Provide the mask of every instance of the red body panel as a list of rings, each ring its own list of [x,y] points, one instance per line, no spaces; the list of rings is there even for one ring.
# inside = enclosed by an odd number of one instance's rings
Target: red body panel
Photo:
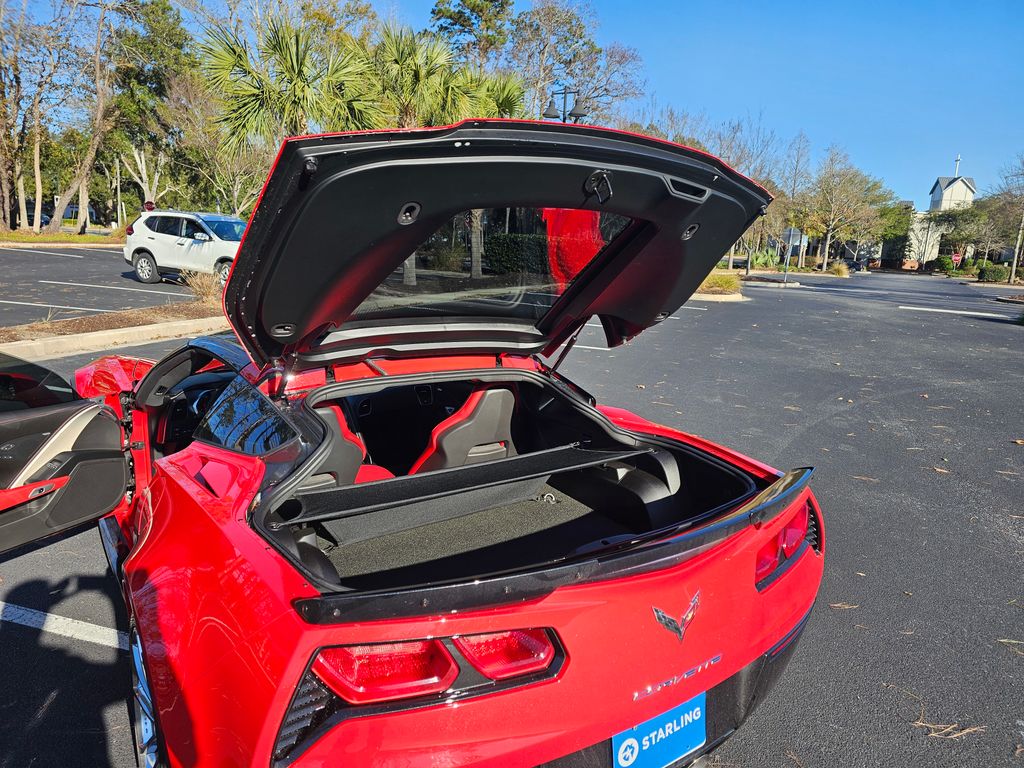
[[[712,549],[673,568],[641,576],[563,588],[532,602],[461,614],[323,626],[304,623],[291,601],[319,593],[248,525],[246,514],[264,473],[261,460],[197,443],[155,463],[152,477],[137,494],[133,512],[124,527],[135,547],[123,566],[128,607],[137,624],[172,766],[269,766],[275,738],[298,681],[320,646],[391,641],[542,626],[556,629],[568,657],[556,679],[463,702],[352,720],[326,733],[295,761],[296,766],[531,766],[584,748],[668,709],[717,684],[762,655],[809,612],[822,576],[822,556],[809,549],[784,577],[761,593],[754,587],[755,553],[783,522],[782,517],[759,529],[749,527]],[[603,412],[622,427],[686,442],[761,477],[771,479],[777,471],[705,440],[650,423],[622,409],[605,407]],[[699,589],[702,603],[682,643],[655,623],[651,606],[681,614]],[[705,664],[719,659],[688,678],[634,702],[636,691]],[[401,372],[457,369],[453,360],[405,361]],[[469,370],[496,365],[492,357],[457,361]],[[367,366],[346,366],[337,373],[355,373]]]

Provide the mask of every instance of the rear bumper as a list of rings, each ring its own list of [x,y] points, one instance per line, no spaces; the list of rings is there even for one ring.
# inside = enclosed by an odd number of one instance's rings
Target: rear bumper
[[[809,617],[808,613],[782,640],[766,653],[727,679],[706,692],[706,742],[704,746],[665,768],[681,768],[712,752],[724,743],[756,709],[766,697],[787,666]],[[568,755],[543,764],[537,768],[616,768],[610,738]]]

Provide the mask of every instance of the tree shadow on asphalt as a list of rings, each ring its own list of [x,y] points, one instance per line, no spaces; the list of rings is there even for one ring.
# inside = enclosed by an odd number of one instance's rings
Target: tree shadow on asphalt
[[[0,622],[0,678],[3,694],[0,700],[0,768],[22,768],[26,766],[60,766],[64,768],[98,768],[112,766],[103,711],[110,705],[124,702],[130,686],[129,654],[109,649],[102,655],[115,655],[110,663],[90,661],[52,639],[43,641],[41,629],[10,622]],[[16,586],[7,593],[4,600],[13,606],[29,607],[48,613],[72,593],[69,579],[54,583],[37,579]],[[75,592],[94,591],[110,595],[111,581],[103,577],[78,577]]]

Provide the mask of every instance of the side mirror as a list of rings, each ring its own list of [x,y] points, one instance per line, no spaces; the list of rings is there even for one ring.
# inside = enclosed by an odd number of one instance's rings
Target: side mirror
[[[195,233],[193,237],[194,240],[204,242],[211,241],[211,238],[209,234],[200,231]]]

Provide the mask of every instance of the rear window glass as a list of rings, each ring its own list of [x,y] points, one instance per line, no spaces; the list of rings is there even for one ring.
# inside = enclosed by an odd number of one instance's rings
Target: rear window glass
[[[228,449],[252,455],[265,455],[280,447],[298,435],[269,400],[246,379],[239,376],[230,382],[210,408],[193,435],[195,439]]]
[[[354,319],[373,319],[393,317],[452,315],[488,315],[539,320],[582,272],[632,221],[620,215],[580,209],[550,208],[498,208],[460,212],[439,228],[355,310]]]

